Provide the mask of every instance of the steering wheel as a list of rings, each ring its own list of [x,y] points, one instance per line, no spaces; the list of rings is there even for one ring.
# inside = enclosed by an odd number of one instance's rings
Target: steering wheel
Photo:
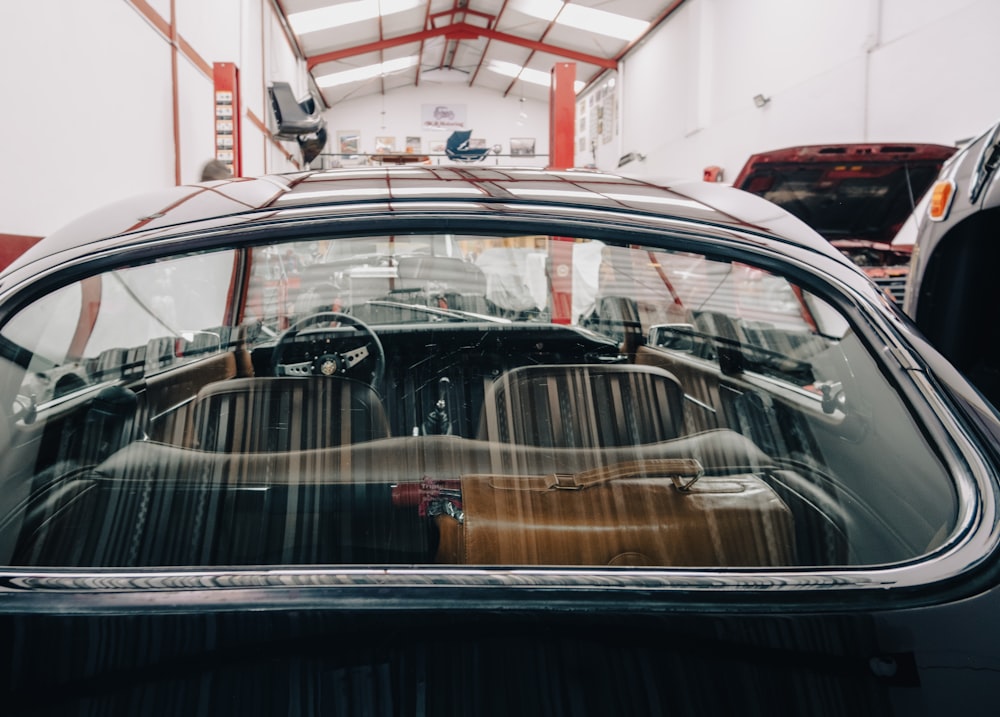
[[[341,376],[359,372],[358,365],[372,357],[374,365],[367,382],[377,390],[384,376],[385,356],[383,346],[375,333],[364,321],[340,312],[326,311],[309,315],[297,321],[280,335],[273,351],[272,362],[276,376]],[[284,356],[289,346],[305,329],[316,324],[335,322],[340,326],[317,329],[309,332],[310,338],[307,360],[291,363],[283,363]]]

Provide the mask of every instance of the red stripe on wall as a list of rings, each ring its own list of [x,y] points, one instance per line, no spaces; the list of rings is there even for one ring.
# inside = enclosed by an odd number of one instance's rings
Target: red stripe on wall
[[[176,0],[170,0],[170,33],[171,55],[172,101],[173,135],[175,150],[175,185],[181,185],[181,158],[180,135],[179,80],[178,55],[178,40],[176,24]]]
[[[179,49],[184,56],[190,61],[210,79],[213,77],[213,66],[198,54],[182,36],[178,35],[178,39]]]
[[[178,78],[178,54],[189,61],[209,79],[214,81],[214,72],[212,64],[205,60],[177,31],[176,12],[176,0],[170,0],[170,20],[165,19],[145,0],[125,0],[158,31],[171,46],[171,62],[173,117],[173,137],[175,149],[175,184],[181,185],[180,112]],[[265,123],[250,110],[246,108],[245,115],[250,122],[262,132],[265,144],[269,141],[280,149],[288,161],[298,169],[301,165],[272,135]],[[300,58],[304,56],[284,22],[279,0],[278,6],[270,5],[271,10],[277,17],[286,39],[296,56]],[[264,58],[264,41],[262,32],[261,41],[261,57]],[[264,5],[262,4],[262,22],[264,19]],[[267,152],[263,153],[266,162]],[[263,91],[266,97],[266,86]],[[262,72],[262,77],[267,73]]]
[[[195,49],[178,33],[174,41],[175,33],[172,23],[161,16],[144,0],[127,0],[150,24],[162,34],[165,40],[174,44],[181,54],[203,73],[207,78],[212,79],[212,65],[199,55]]]
[[[0,269],[4,268],[14,261],[15,259],[40,240],[42,237],[23,235],[0,233]]]
[[[296,168],[300,168],[300,165],[293,155],[289,154],[282,144],[277,140],[273,136],[269,129],[263,121],[254,114],[251,110],[247,109],[245,112],[247,119],[264,134],[264,136],[272,142]]]
[[[145,0],[127,0],[135,9],[167,39],[169,40],[171,34],[170,23],[160,16]]]

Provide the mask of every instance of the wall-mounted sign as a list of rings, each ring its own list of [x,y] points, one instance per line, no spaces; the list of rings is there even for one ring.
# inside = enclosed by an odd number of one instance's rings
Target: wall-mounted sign
[[[215,108],[215,158],[225,164],[233,176],[241,176],[239,70],[233,63],[213,63],[213,73]]]
[[[429,129],[451,130],[464,128],[466,121],[466,104],[426,104],[421,107],[422,128]]]

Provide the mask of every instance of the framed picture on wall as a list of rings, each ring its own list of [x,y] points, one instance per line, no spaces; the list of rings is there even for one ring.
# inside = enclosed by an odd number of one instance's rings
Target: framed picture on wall
[[[389,136],[377,136],[375,139],[375,153],[390,153],[395,151],[395,137]]]
[[[512,156],[535,157],[535,138],[510,138],[510,153]]]
[[[360,151],[360,132],[355,130],[345,130],[337,132],[338,142],[338,152],[343,155],[357,155]]]
[[[420,136],[407,136],[406,139],[405,152],[410,153],[419,154],[422,150],[422,142]]]

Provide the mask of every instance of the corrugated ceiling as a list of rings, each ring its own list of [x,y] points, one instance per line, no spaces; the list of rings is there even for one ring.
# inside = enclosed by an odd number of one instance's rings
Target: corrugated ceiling
[[[627,52],[678,7],[684,0],[574,0],[564,3],[559,0],[274,0],[293,40],[306,62],[315,84],[327,106],[366,95],[382,93],[427,82],[453,82],[534,99],[548,100],[548,88],[527,79],[532,76],[544,79],[556,62],[575,62],[577,81],[587,84],[615,65]],[[607,35],[614,23],[611,16],[587,14],[594,10],[641,22],[630,24],[639,32],[628,38]],[[336,26],[309,30],[305,23],[335,12]],[[365,11],[373,6],[379,14],[364,19]],[[526,71],[516,77],[502,72],[515,73],[522,67]]]

